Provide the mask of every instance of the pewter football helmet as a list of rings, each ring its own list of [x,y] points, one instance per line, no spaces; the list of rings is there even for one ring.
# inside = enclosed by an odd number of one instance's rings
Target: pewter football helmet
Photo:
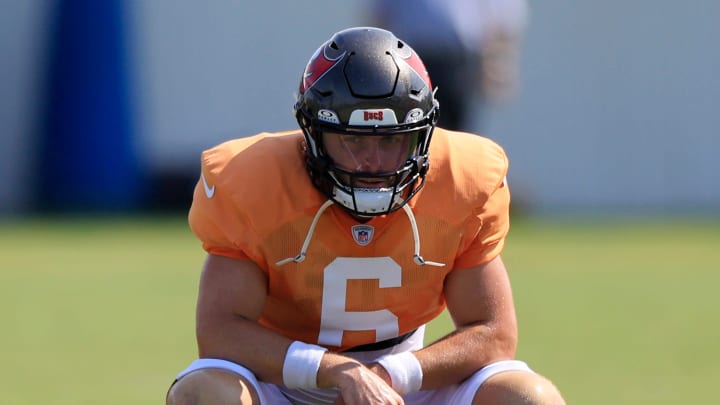
[[[307,148],[306,164],[314,185],[329,198],[352,213],[361,216],[374,216],[390,213],[404,206],[423,186],[429,165],[428,152],[432,133],[437,121],[439,105],[434,95],[430,78],[422,61],[412,48],[389,31],[370,27],[345,29],[335,34],[316,51],[309,61],[303,74],[294,108],[296,118],[306,138]],[[355,139],[363,137],[406,137],[407,152],[396,168],[382,172],[353,171],[339,167],[328,154],[323,139],[323,133],[346,135]],[[367,179],[383,180],[383,187],[367,187]]]

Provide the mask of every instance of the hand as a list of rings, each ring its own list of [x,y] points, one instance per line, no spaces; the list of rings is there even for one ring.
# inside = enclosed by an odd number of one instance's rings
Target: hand
[[[392,387],[373,371],[364,366],[360,366],[346,374],[348,379],[343,379],[339,386],[340,394],[334,403],[337,405],[383,404],[392,405],[404,405],[404,401],[400,395],[392,389]],[[378,367],[383,370],[382,367]]]
[[[376,364],[372,365],[372,369],[356,361],[340,355],[326,353],[318,377],[319,387],[337,387],[340,394],[334,403],[340,405],[404,405],[403,399],[389,384],[389,377],[382,367]]]
[[[384,382],[390,386],[392,386],[392,381],[390,376],[386,369],[381,365],[379,363],[373,362],[375,363],[368,364],[367,367],[373,372],[381,378]]]

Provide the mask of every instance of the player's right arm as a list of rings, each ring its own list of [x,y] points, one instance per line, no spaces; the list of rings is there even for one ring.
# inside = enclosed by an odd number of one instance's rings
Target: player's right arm
[[[257,323],[264,306],[267,295],[267,276],[254,262],[209,254],[204,264],[200,283],[197,307],[196,332],[200,357],[225,359],[242,365],[251,370],[261,380],[276,384],[283,384],[283,366],[286,352],[292,340]],[[326,352],[321,361],[317,379],[318,386],[323,388],[338,387],[345,403],[402,404],[402,399],[386,382],[359,362],[336,353]]]
[[[278,384],[282,384],[282,371],[283,359],[291,340],[262,326],[257,323],[266,299],[267,278],[264,272],[253,262],[209,254],[204,263],[199,286],[198,300],[196,310],[196,334],[199,354],[200,358],[216,358],[228,360],[242,365],[253,371],[259,379]]]

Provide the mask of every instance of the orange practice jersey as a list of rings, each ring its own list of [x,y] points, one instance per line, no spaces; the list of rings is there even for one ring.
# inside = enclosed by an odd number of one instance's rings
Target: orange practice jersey
[[[501,252],[509,225],[508,211],[510,196],[505,180],[508,164],[504,151],[494,142],[476,135],[447,131],[438,128],[434,132],[430,150],[430,166],[425,186],[410,202],[419,229],[420,253],[426,260],[443,263],[444,267],[416,265],[413,260],[414,242],[410,220],[402,210],[360,224],[334,203],[321,215],[310,241],[306,259],[299,263],[275,264],[299,253],[315,215],[327,198],[312,186],[305,167],[302,147],[304,139],[300,131],[260,134],[227,142],[204,152],[202,156],[202,177],[196,188],[189,218],[191,228],[208,253],[253,261],[268,275],[267,301],[259,323],[290,338],[339,350],[383,340],[409,332],[433,319],[445,309],[443,285],[448,273],[488,262]]]

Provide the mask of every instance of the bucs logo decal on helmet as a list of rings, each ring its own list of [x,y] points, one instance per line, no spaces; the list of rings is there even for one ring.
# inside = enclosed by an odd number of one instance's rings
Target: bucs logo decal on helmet
[[[345,51],[335,58],[329,57],[325,51],[326,47],[320,47],[311,58],[306,67],[301,81],[299,90],[301,94],[305,93],[312,85],[341,60],[345,56]]]

